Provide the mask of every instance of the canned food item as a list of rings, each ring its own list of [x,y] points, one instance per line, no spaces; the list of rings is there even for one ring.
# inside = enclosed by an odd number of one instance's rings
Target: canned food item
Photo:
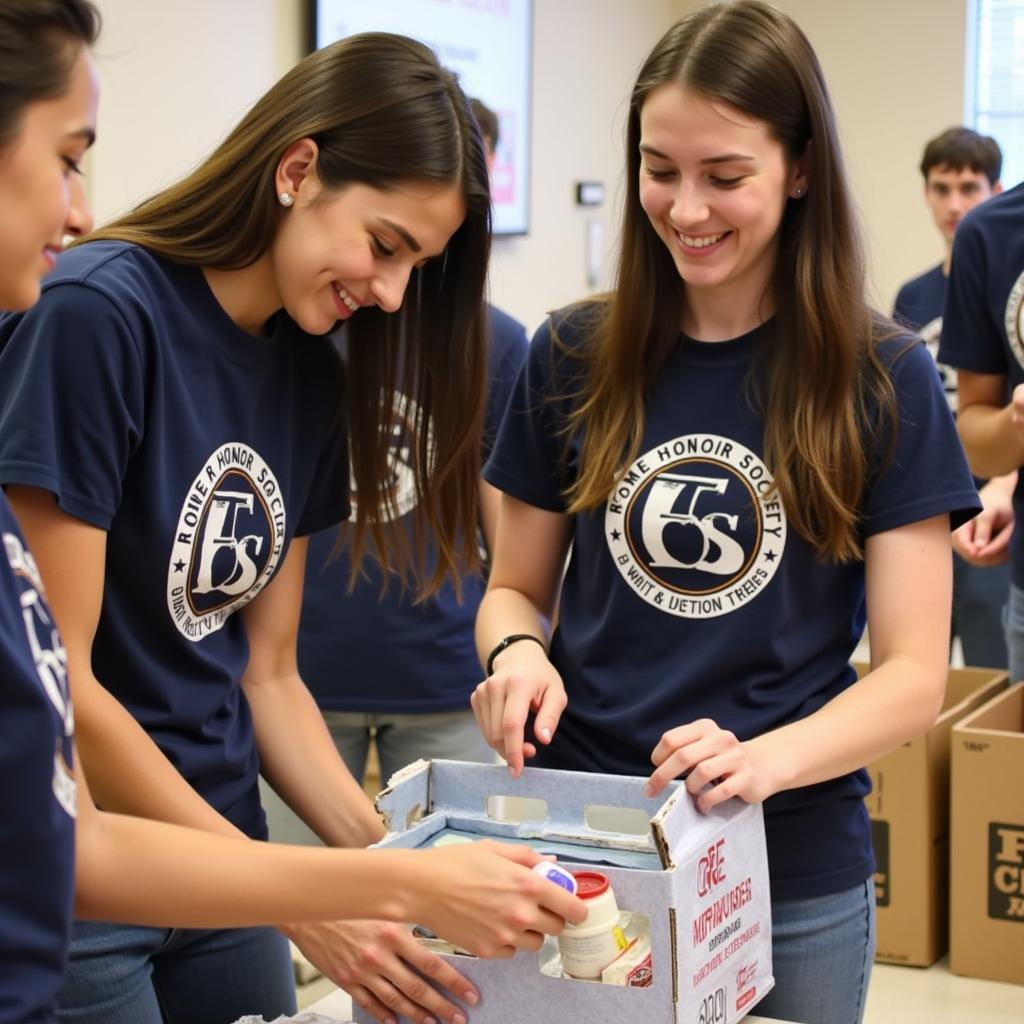
[[[579,925],[567,924],[558,939],[564,973],[575,978],[599,980],[603,969],[613,962],[629,944],[620,926],[620,913],[607,876],[597,871],[578,871],[572,873],[576,881],[576,894],[588,907],[588,917]]]

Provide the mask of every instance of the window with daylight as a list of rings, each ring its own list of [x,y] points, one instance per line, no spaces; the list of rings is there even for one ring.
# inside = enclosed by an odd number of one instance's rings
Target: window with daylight
[[[994,137],[1001,146],[1004,156],[1002,183],[1008,188],[1024,180],[1024,0],[969,0],[968,7],[965,121],[978,131]]]

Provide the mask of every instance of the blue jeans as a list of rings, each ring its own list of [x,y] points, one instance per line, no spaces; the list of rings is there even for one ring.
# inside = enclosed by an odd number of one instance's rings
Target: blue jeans
[[[371,741],[376,744],[382,783],[386,784],[393,773],[418,759],[450,759],[490,763],[495,763],[495,754],[483,739],[472,712],[460,711],[415,714],[403,713],[322,712],[335,744],[353,777],[362,784]],[[291,844],[320,845],[320,840],[261,778],[260,790],[272,841]]]
[[[1010,564],[983,567],[971,565],[954,554],[952,621],[952,635],[960,638],[964,663],[968,667],[1007,668],[1007,641],[1004,626],[1005,610],[1009,596]]]
[[[802,900],[772,901],[772,944],[775,987],[752,1011],[760,1016],[810,1024],[857,1024],[862,1021],[875,949],[875,898],[873,880],[868,881],[844,892]]]
[[[91,922],[74,922],[68,967],[58,1000],[59,1024],[231,1024],[244,1014],[262,1014],[267,1020],[296,1012],[294,976],[286,938],[274,929],[258,928],[222,930],[173,930]]]
[[[1009,679],[1011,684],[1024,679],[1024,590],[1013,583],[1010,588],[1010,592],[1005,621],[1007,645],[1009,652]]]

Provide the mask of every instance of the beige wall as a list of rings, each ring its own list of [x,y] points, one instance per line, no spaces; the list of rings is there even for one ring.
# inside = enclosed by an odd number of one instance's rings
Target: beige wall
[[[104,0],[97,0],[105,24],[96,52],[101,78],[99,140],[90,160],[88,178],[98,223],[108,219],[181,176],[220,141],[235,121],[300,56],[301,0]]]
[[[614,247],[623,162],[622,141],[625,101],[640,61],[674,18],[698,5],[695,0],[534,0],[532,212],[528,237],[496,239],[492,271],[492,298],[533,328],[550,309],[586,294],[586,221],[596,217],[603,229],[605,250]],[[99,220],[106,219],[172,180],[203,156],[252,102],[302,54],[302,0],[98,0],[106,23],[98,54],[103,80],[99,144],[91,160],[90,183]],[[833,93],[855,190],[862,209],[870,250],[870,269],[876,300],[888,307],[899,283],[939,259],[942,245],[925,212],[916,167],[924,139],[962,118],[965,0],[775,0],[801,24],[818,51]],[[574,206],[573,185],[577,180],[598,180],[606,186],[606,203],[594,212]],[[607,286],[610,261],[605,255],[600,285]]]
[[[844,149],[862,212],[869,249],[869,267],[875,298],[888,310],[900,283],[939,261],[943,253],[942,241],[926,209],[918,167],[924,143],[946,127],[963,122],[966,0],[858,0],[854,3],[816,0],[775,0],[801,25],[819,54],[838,114]]]
[[[678,0],[535,0],[531,204],[531,225],[528,237],[496,239],[491,274],[491,290],[494,301],[534,329],[549,311],[594,291],[588,286],[586,268],[588,219],[598,219],[603,233],[605,253],[599,287],[608,288],[611,265],[608,253],[614,247],[624,166],[623,139],[627,98],[640,64],[655,41],[675,20]],[[605,202],[599,209],[575,206],[574,182],[593,179],[605,185]]]

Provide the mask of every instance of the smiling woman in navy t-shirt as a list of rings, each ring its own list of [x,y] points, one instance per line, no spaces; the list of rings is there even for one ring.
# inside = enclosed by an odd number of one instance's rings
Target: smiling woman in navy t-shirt
[[[874,944],[873,865],[864,764],[930,726],[940,708],[946,675],[950,602],[951,530],[979,507],[950,413],[927,350],[867,307],[852,208],[821,68],[804,34],[787,16],[756,0],[705,7],[670,29],[643,66],[632,95],[626,143],[628,183],[617,285],[610,297],[554,314],[535,338],[484,476],[504,493],[491,576],[477,620],[478,651],[489,672],[472,701],[483,732],[517,775],[524,764],[649,776],[652,795],[680,774],[702,811],[732,797],[764,803],[772,892],[774,989],[758,1007],[767,1017],[846,1024],[862,1018]],[[872,670],[858,682],[849,661],[868,619],[871,627]],[[549,642],[543,623],[557,611],[557,628]]]
[[[363,920],[291,931],[373,1013],[453,1018],[462,1011],[411,969],[427,972],[462,1000],[476,996],[468,982],[391,922],[434,919],[440,934],[460,932],[485,955],[528,946],[585,911],[528,870],[539,856],[482,844],[453,856],[275,849],[238,839],[266,835],[255,780],[260,769],[332,846],[364,846],[384,833],[380,819],[341,761],[294,666],[306,535],[348,515],[349,449],[362,502],[353,533],[356,553],[378,538],[392,388],[415,396],[437,458],[414,477],[424,520],[440,540],[432,583],[474,560],[482,386],[486,361],[483,297],[490,209],[482,147],[462,92],[427,47],[395,35],[360,36],[311,55],[271,90],[214,155],[187,179],[55,261],[63,236],[85,234],[91,223],[75,173],[95,130],[96,82],[87,43],[96,30],[95,10],[74,0],[40,0],[2,7],[0,94],[1,200],[0,304],[11,311],[0,320],[0,477],[38,563],[38,572],[5,503],[0,509],[6,563],[0,576],[0,652],[5,664],[0,927],[0,1021],[50,1022],[67,952],[75,802],[71,721],[103,815],[91,804],[83,773],[78,778],[80,914],[151,926],[75,923],[59,1000],[58,1019],[130,1024],[219,1024],[253,1011],[271,1017],[294,1008],[294,984],[284,936],[271,929],[169,931],[167,927],[316,920],[329,913]],[[346,319],[356,349],[345,403],[340,362],[325,333]],[[421,551],[376,550],[406,572],[422,571]],[[37,106],[22,118],[22,87],[38,72]],[[18,32],[46,15],[52,20],[33,43]],[[60,19],[83,21],[76,35]]]

